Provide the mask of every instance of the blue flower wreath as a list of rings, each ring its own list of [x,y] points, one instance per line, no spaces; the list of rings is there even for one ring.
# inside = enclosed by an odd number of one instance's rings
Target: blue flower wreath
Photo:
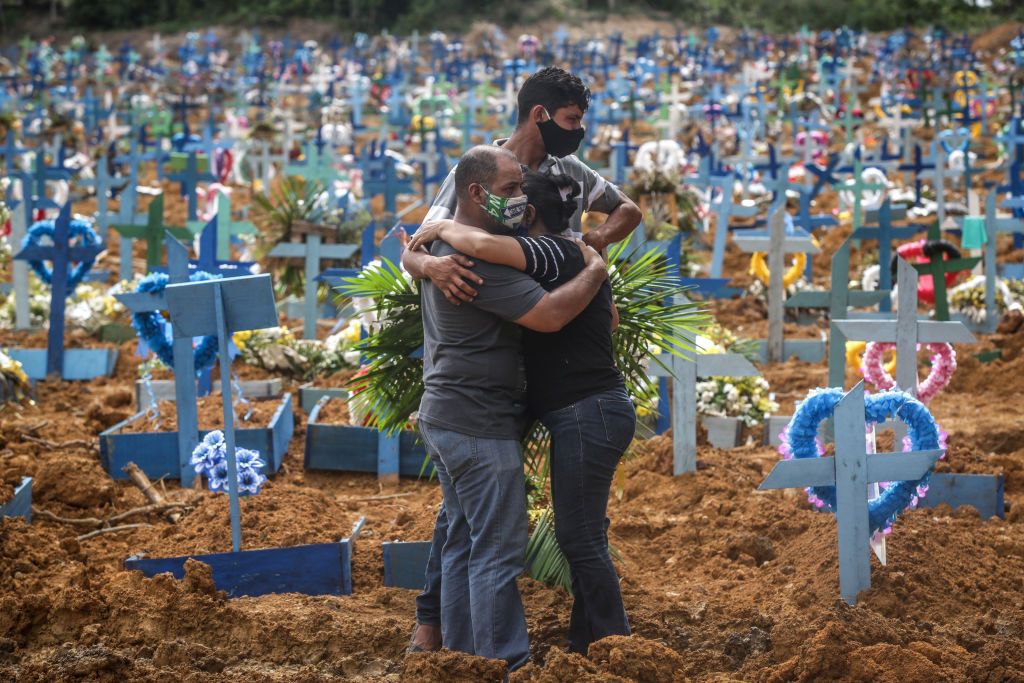
[[[158,310],[132,314],[132,325],[137,334],[167,367],[174,369],[173,344],[166,338],[165,329],[166,320]],[[214,335],[202,337],[194,352],[194,361],[196,374],[214,365],[218,350],[218,338]],[[151,273],[140,281],[136,291],[158,294],[164,291],[168,283],[168,275],[164,273]],[[204,281],[221,278],[199,270],[190,276],[190,281]]]
[[[904,441],[904,450],[931,450],[940,448],[940,436],[938,426],[927,408],[912,395],[899,391],[886,391],[865,396],[865,421],[870,424],[882,423],[890,416],[900,419],[908,426],[908,443]],[[800,405],[783,435],[783,443],[780,450],[784,457],[801,458],[821,457],[824,451],[817,439],[819,424],[833,415],[835,407],[845,394],[840,387],[813,391]],[[888,532],[898,515],[906,509],[915,507],[920,497],[926,496],[931,470],[917,481],[895,482],[884,489],[879,497],[869,502],[869,525],[872,532]],[[807,487],[810,499],[818,506],[834,512],[837,504],[835,486]]]
[[[81,219],[72,219],[69,226],[69,239],[78,238],[81,246],[93,247],[100,243],[99,237],[89,221]],[[22,241],[22,248],[40,245],[42,237],[46,236],[52,240],[55,234],[55,224],[53,220],[43,220],[35,223],[30,227]],[[67,284],[69,292],[73,292],[95,265],[95,257],[81,262],[69,269]],[[39,278],[48,285],[52,284],[52,270],[41,260],[29,260],[29,265]]]

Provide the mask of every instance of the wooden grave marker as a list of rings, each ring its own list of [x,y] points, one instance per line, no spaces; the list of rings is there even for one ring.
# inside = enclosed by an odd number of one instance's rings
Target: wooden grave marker
[[[895,453],[867,454],[865,437],[865,408],[863,382],[859,382],[836,406],[834,416],[836,443],[834,457],[804,458],[779,461],[758,488],[764,490],[818,486],[835,486],[837,502],[835,515],[838,529],[838,553],[841,598],[849,604],[855,604],[859,593],[870,587],[870,539],[868,507],[868,485],[872,483],[917,480],[928,472],[945,451],[935,450]]]
[[[108,376],[113,372],[117,356],[117,349],[76,349],[66,352],[64,345],[66,299],[69,295],[69,268],[72,262],[81,262],[95,258],[105,248],[102,242],[92,246],[71,246],[69,232],[71,222],[69,201],[62,206],[54,224],[53,244],[49,246],[39,245],[29,245],[21,249],[13,258],[21,261],[49,260],[52,264],[50,317],[45,362],[40,354],[34,350],[11,349],[11,357],[21,362],[27,375],[32,379],[44,379],[56,374],[66,379],[92,379],[96,377]]]
[[[293,234],[306,237],[304,243],[282,243],[275,246],[268,255],[272,257],[293,258],[302,258],[304,262],[305,283],[304,288],[303,335],[305,339],[316,339],[317,303],[317,291],[321,272],[320,261],[330,259],[346,259],[352,256],[360,247],[354,244],[322,244],[323,233],[331,233],[330,229],[308,224],[301,224],[296,227],[301,229]]]
[[[787,235],[785,231],[785,211],[784,204],[778,204],[769,218],[770,230],[769,235],[747,236],[734,235],[734,240],[745,253],[768,252],[769,279],[767,296],[769,329],[765,357],[768,362],[781,362],[792,352],[798,354],[797,347],[806,345],[790,343],[788,351],[784,342],[783,325],[784,318],[785,292],[783,280],[785,254],[801,252],[814,254],[820,252],[810,235]],[[805,355],[804,360],[821,360],[816,349],[812,349],[811,357]]]
[[[228,340],[235,331],[262,329],[277,326],[278,322],[270,274],[262,274],[227,279],[180,283],[168,285],[165,291],[166,304],[171,320],[173,339],[190,339],[197,336],[216,335],[218,339],[218,354],[222,372],[226,374],[231,362],[228,352]],[[240,507],[235,452],[235,438],[232,390],[230,382],[223,382],[222,387],[224,430],[230,504],[232,544],[235,553],[241,549]]]

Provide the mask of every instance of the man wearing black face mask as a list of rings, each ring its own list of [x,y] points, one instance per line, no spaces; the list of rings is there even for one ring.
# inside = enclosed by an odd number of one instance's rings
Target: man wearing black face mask
[[[562,174],[573,178],[581,187],[577,211],[570,220],[570,230],[580,237],[582,212],[591,211],[607,214],[606,222],[582,236],[584,242],[601,252],[609,245],[626,239],[642,218],[639,208],[614,185],[603,178],[574,155],[585,135],[582,120],[590,102],[590,91],[577,76],[557,67],[547,67],[530,76],[517,94],[518,115],[516,128],[511,137],[494,142],[512,152],[524,166],[545,174]],[[439,260],[422,251],[404,253],[402,262],[408,272],[418,279],[429,279],[454,304],[472,301],[478,294],[473,285],[482,283],[481,278],[470,270],[472,264],[466,257],[457,254]],[[453,169],[443,184],[424,222],[452,218],[457,205]]]

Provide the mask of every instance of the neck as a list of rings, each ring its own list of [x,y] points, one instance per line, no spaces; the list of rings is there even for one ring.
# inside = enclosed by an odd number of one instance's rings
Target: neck
[[[516,129],[503,146],[507,150],[515,154],[519,162],[532,170],[537,170],[542,162],[547,158],[547,153],[539,134],[533,124],[527,123]],[[528,128],[533,127],[532,133]]]

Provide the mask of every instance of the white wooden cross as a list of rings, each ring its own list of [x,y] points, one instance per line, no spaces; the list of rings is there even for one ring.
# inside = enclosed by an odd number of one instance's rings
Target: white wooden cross
[[[743,355],[732,353],[701,354],[693,358],[664,354],[660,357],[661,364],[657,363],[650,369],[653,377],[671,377],[672,384],[671,423],[673,434],[673,474],[677,476],[697,470],[696,455],[696,428],[697,422],[696,399],[696,383],[698,377],[724,376],[729,377],[760,377],[760,373]]]
[[[305,234],[305,243],[280,243],[269,252],[269,256],[287,258],[304,258],[305,284],[303,318],[303,334],[305,339],[315,339],[318,302],[317,297],[318,279],[320,272],[320,261],[326,259],[348,259],[360,248],[358,244],[322,244],[321,230],[317,226],[309,225],[301,230],[293,230],[293,235],[298,236]]]
[[[773,214],[769,217],[770,233],[766,236],[734,236],[734,240],[741,250],[746,253],[761,252],[768,252],[769,279],[767,295],[769,327],[767,345],[767,358],[770,363],[783,361],[785,288],[783,283],[784,271],[784,258],[786,254],[799,252],[812,254],[820,252],[810,235],[785,235],[785,204],[777,204]]]

